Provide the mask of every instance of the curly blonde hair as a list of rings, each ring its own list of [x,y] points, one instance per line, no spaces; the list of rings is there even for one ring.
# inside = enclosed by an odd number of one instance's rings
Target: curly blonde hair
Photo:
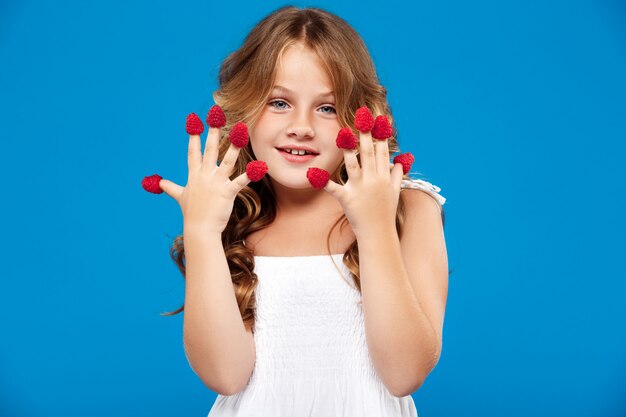
[[[228,134],[234,123],[239,120],[253,126],[259,118],[274,86],[266,80],[275,80],[284,51],[291,45],[302,43],[318,55],[331,80],[335,94],[338,119],[342,127],[351,127],[357,108],[367,106],[374,115],[383,114],[387,116],[393,128],[392,136],[388,139],[390,153],[398,152],[397,133],[386,97],[387,91],[379,82],[373,62],[363,41],[356,31],[343,19],[322,9],[285,6],[274,11],[259,22],[247,36],[242,46],[223,61],[219,74],[219,88],[212,97],[225,112],[227,123],[222,129],[219,147],[219,161],[223,158],[230,145]],[[235,290],[238,305],[246,330],[254,331],[257,276],[254,271],[255,263],[253,250],[245,246],[244,241],[249,234],[267,228],[276,218],[276,206],[271,178],[265,176],[261,181],[248,183],[237,195],[229,221],[222,235],[222,242]],[[361,293],[358,247],[355,239],[343,257],[343,262],[350,272],[357,289]],[[170,255],[185,278],[185,272],[183,235],[178,235],[170,249]],[[255,159],[250,143],[241,149],[231,179],[244,173],[247,163]],[[396,215],[396,229],[401,238],[405,209],[401,192]],[[343,161],[331,176],[332,180],[342,185],[349,179]],[[327,237],[327,249],[330,257],[330,240],[333,230],[340,224],[340,232],[348,222],[344,213],[336,220]],[[162,315],[173,315],[185,310],[183,305],[180,309]],[[442,208],[442,221],[446,220]]]

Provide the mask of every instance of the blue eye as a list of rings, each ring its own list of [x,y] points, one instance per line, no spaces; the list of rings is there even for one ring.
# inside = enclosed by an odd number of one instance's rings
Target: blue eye
[[[283,100],[282,100],[276,99],[278,100],[272,100],[267,104],[278,110],[285,110],[289,105]],[[336,109],[334,107],[330,106],[326,105],[328,106],[322,106],[321,109],[327,109],[330,111],[323,111],[323,113],[331,114],[336,113]],[[284,106],[280,105],[278,104],[283,104]]]
[[[285,107],[278,107],[273,104],[279,103],[283,103],[286,104],[286,102],[282,100],[276,100],[272,101],[268,104],[275,108],[281,110],[285,109]]]

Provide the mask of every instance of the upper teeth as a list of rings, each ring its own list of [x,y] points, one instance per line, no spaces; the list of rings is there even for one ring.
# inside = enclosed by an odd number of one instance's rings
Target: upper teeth
[[[310,154],[312,153],[304,150],[298,150],[286,149],[282,149],[285,151],[289,153],[291,153],[295,155],[301,155]]]

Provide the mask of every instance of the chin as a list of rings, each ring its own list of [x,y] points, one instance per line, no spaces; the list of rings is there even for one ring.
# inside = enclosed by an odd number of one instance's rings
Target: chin
[[[291,189],[298,189],[302,190],[309,189],[313,189],[313,187],[306,176],[307,171],[311,167],[321,168],[327,170],[331,175],[331,180],[333,172],[339,167],[337,166],[333,168],[324,166],[324,164],[309,163],[298,166],[291,169],[281,166],[277,169],[273,169],[270,165],[266,175],[270,177],[272,182],[274,182]]]
[[[307,189],[311,189],[313,188],[308,179],[305,173],[303,173],[303,179],[298,179],[293,177],[287,178],[285,175],[276,177],[269,174],[268,171],[268,175],[271,179],[272,183],[279,184],[284,187],[292,189],[300,189],[302,190]]]

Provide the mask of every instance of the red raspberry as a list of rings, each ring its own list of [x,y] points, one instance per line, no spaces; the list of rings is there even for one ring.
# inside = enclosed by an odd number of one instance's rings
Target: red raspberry
[[[211,127],[220,127],[218,128],[224,127],[226,123],[226,119],[223,111],[219,105],[213,105],[207,114],[206,120],[207,124]]]
[[[380,140],[384,140],[392,136],[392,128],[386,116],[384,115],[380,115],[376,117],[374,125],[372,129],[372,137]]]
[[[394,165],[398,163],[402,164],[403,169],[403,173],[406,174],[409,172],[414,161],[414,157],[410,152],[406,152],[408,153],[401,154],[394,157],[393,161]]]
[[[356,149],[357,145],[357,138],[349,127],[344,127],[339,131],[337,136],[336,143],[337,147],[343,149],[350,149],[348,150]]]
[[[329,172],[323,169],[312,167],[307,170],[307,177],[312,186],[316,189],[321,189],[325,187],[330,177]]]
[[[236,122],[232,128],[229,133],[229,138],[231,143],[237,147],[241,148],[245,147],[248,143],[248,129],[246,124],[242,122]]]
[[[204,131],[204,126],[201,120],[196,114],[192,112],[187,116],[186,123],[186,130],[188,134],[193,135],[199,135]]]
[[[246,169],[246,173],[249,178],[254,182],[260,181],[267,172],[268,171],[268,167],[264,161],[252,161],[247,164]]]
[[[147,191],[155,194],[159,194],[163,192],[159,185],[159,183],[162,178],[159,174],[155,174],[153,175],[144,177],[142,181],[142,187]]]
[[[363,133],[370,131],[374,125],[374,120],[373,116],[367,106],[364,106],[356,110],[355,121],[355,128],[359,131]]]

